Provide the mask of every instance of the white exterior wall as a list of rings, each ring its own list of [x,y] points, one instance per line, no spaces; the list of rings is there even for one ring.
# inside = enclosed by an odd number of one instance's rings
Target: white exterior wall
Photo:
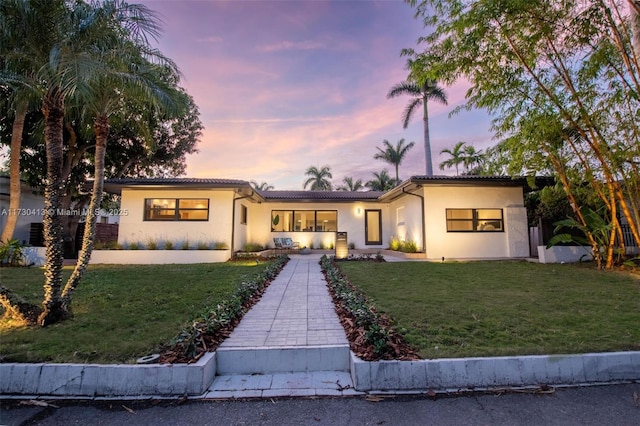
[[[300,202],[296,203],[268,202],[266,203],[249,205],[249,212],[247,241],[270,247],[274,246],[273,237],[291,237],[293,241],[299,242],[301,247],[309,247],[312,242],[315,249],[319,248],[321,243],[326,248],[330,245],[335,245],[335,232],[271,232],[271,210],[338,210],[338,232],[348,232],[348,243],[354,243],[357,249],[372,248],[384,248],[388,246],[388,240],[391,235],[389,225],[389,204],[364,202],[315,203]],[[365,245],[365,217],[364,211],[368,209],[381,210],[382,216],[382,245]]]
[[[128,212],[120,216],[118,243],[123,244],[134,242],[146,244],[149,240],[164,241],[171,241],[175,244],[180,244],[187,239],[193,248],[199,242],[223,242],[230,246],[231,240],[233,190],[219,190],[131,189],[122,189],[121,210]],[[209,221],[144,221],[144,207],[146,198],[209,198]]]
[[[384,242],[387,246],[391,237],[396,237],[402,241],[412,241],[416,243],[419,251],[423,251],[423,229],[422,218],[421,199],[414,195],[406,195],[390,203],[389,226],[391,233]]]
[[[21,188],[20,211],[23,213],[18,216],[16,227],[14,232],[13,239],[16,239],[25,244],[29,242],[30,228],[30,223],[42,223],[43,219],[44,197],[33,193],[31,188],[23,184]],[[10,181],[8,177],[2,176],[0,179],[0,229],[4,229],[7,219],[8,210],[10,205],[9,189]]]
[[[432,259],[450,258],[454,259],[477,258],[511,258],[528,257],[529,253],[528,244],[528,231],[526,213],[523,203],[523,192],[521,187],[465,187],[449,186],[443,187],[423,186],[425,198],[426,236],[426,247],[427,257]],[[447,208],[503,208],[504,232],[447,232],[446,223],[446,212]]]

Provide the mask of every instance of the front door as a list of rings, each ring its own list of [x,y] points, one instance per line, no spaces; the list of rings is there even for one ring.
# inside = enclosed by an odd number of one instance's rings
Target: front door
[[[365,210],[365,245],[378,245],[382,244],[382,229],[381,214],[381,210]]]

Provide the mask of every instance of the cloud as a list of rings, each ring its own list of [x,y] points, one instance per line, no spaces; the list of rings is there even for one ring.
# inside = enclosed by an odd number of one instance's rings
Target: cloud
[[[219,36],[210,36],[208,37],[202,37],[196,38],[196,42],[203,43],[221,43],[223,40],[223,38]]]
[[[257,51],[268,52],[288,51],[295,50],[312,50],[325,49],[328,47],[325,43],[309,40],[294,42],[290,41],[282,41],[277,43],[266,45],[258,46]]]

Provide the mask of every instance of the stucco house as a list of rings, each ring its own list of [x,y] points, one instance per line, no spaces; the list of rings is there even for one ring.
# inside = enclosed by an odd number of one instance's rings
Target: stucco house
[[[392,237],[414,243],[426,259],[467,259],[524,258],[530,256],[527,217],[522,195],[528,189],[526,178],[463,176],[414,176],[388,192],[308,191],[256,191],[247,181],[226,179],[169,178],[151,179],[113,179],[105,181],[105,190],[121,195],[118,242],[124,245],[152,241],[170,241],[176,246],[186,242],[192,245],[201,243],[225,245],[231,253],[243,249],[246,242],[272,247],[274,237],[290,237],[305,247],[328,248],[335,244],[336,232],[346,232],[348,241],[358,249],[385,249]]]

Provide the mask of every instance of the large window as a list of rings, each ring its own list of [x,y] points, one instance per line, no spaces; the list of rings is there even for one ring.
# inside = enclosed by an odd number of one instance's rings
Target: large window
[[[292,231],[297,232],[337,232],[337,211],[329,210],[273,210],[271,216],[271,232],[288,232]]]
[[[156,198],[152,199],[145,199],[145,204],[144,221],[207,221],[209,217],[209,199],[177,199],[171,198],[159,199]]]
[[[503,221],[503,213],[502,209],[446,209],[447,229],[448,232],[504,232]]]

